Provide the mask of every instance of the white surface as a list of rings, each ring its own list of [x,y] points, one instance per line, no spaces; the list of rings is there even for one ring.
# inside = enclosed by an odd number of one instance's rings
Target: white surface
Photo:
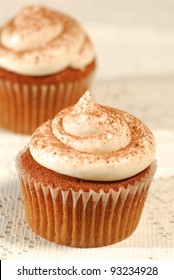
[[[154,258],[159,259],[174,259],[174,218],[173,214],[174,204],[174,151],[173,147],[174,139],[174,112],[173,108],[174,100],[174,56],[173,15],[174,1],[165,0],[155,1],[148,0],[141,1],[135,0],[111,1],[89,0],[81,1],[77,0],[65,1],[49,0],[49,6],[56,7],[73,15],[81,21],[93,38],[96,48],[98,59],[98,70],[92,92],[95,101],[102,104],[114,106],[129,112],[140,118],[151,128],[155,135],[157,143],[157,156],[158,168],[152,185],[148,197],[139,226],[131,237],[117,244],[107,247],[95,249],[78,249],[61,246],[48,242],[37,236],[28,228],[25,218],[21,192],[15,169],[14,160],[16,153],[26,145],[30,137],[18,135],[0,130],[0,237],[0,257],[4,259],[30,259],[34,258],[41,259],[146,259]],[[0,19],[1,23],[14,14],[23,4],[23,0],[9,1],[0,1]],[[44,1],[32,1],[39,3],[48,3]],[[28,0],[24,3],[32,3]]]

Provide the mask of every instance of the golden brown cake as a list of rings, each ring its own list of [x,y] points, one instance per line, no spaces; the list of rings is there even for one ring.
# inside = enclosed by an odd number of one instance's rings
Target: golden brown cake
[[[56,113],[65,107],[75,104],[84,92],[90,87],[92,78],[96,67],[95,55],[91,41],[86,33],[79,24],[79,23],[67,15],[41,6],[34,5],[23,8],[15,17],[0,28],[0,127],[20,133],[31,134],[40,124],[49,119],[54,117]]]
[[[92,101],[89,92],[86,92],[76,105],[64,109],[56,115],[54,119],[43,124],[36,130],[31,139],[29,146],[17,156],[16,165],[22,189],[27,220],[29,225],[36,234],[59,244],[80,247],[98,247],[112,244],[122,240],[131,235],[138,225],[151,181],[155,172],[154,156],[155,152],[155,142],[152,134],[145,124],[130,114],[120,110],[96,104]]]

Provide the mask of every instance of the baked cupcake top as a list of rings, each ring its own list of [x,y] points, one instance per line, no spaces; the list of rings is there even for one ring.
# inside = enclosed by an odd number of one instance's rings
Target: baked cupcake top
[[[24,8],[12,19],[0,28],[0,67],[13,72],[25,75],[40,76],[52,74],[59,72],[68,67],[76,69],[82,69],[94,60],[94,50],[91,42],[87,34],[77,21],[67,15],[42,6],[32,5]]]
[[[100,181],[112,181],[125,179],[133,176],[139,173],[148,167],[153,161],[155,154],[155,141],[153,135],[147,126],[134,116],[126,112],[113,108],[100,105],[93,102],[88,90],[81,98],[78,103],[73,106],[64,109],[56,115],[54,119],[46,122],[39,127],[32,136],[29,146],[30,152],[35,161],[41,165],[55,172],[74,177],[87,180]]]

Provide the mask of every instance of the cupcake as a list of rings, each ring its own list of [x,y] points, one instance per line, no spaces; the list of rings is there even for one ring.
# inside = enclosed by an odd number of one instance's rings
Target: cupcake
[[[95,56],[92,43],[88,35],[76,20],[62,13],[42,6],[32,5],[24,8],[11,20],[5,24],[0,29],[0,127],[19,133],[31,134],[42,123],[52,118],[63,108],[75,104],[86,90],[89,88],[96,65]]]
[[[28,146],[17,156],[16,164],[22,190],[27,220],[30,227],[37,234],[48,240],[59,244],[77,247],[96,247],[108,245],[121,241],[131,235],[138,225],[151,181],[155,172],[155,143],[153,135],[146,125],[137,118],[126,112],[117,109],[96,104],[92,101],[90,93],[87,91],[76,104],[60,111],[53,119],[42,124],[34,133]]]

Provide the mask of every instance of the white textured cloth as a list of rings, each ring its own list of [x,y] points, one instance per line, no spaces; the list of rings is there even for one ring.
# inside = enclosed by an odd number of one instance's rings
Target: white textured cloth
[[[135,232],[130,237],[123,241],[113,245],[105,247],[90,249],[81,249],[57,245],[47,241],[33,233],[28,226],[25,217],[24,208],[21,191],[16,172],[14,160],[15,156],[28,142],[30,138],[29,136],[24,136],[0,130],[0,258],[3,259],[174,259],[174,151],[173,147],[174,139],[173,109],[170,110],[170,104],[174,103],[173,91],[174,87],[174,83],[173,79],[142,80],[127,80],[99,82],[96,83],[92,92],[95,92],[94,99],[96,102],[114,106],[130,112],[145,121],[151,128],[155,135],[157,143],[157,161],[158,165],[156,174],[150,189],[140,222]]]

